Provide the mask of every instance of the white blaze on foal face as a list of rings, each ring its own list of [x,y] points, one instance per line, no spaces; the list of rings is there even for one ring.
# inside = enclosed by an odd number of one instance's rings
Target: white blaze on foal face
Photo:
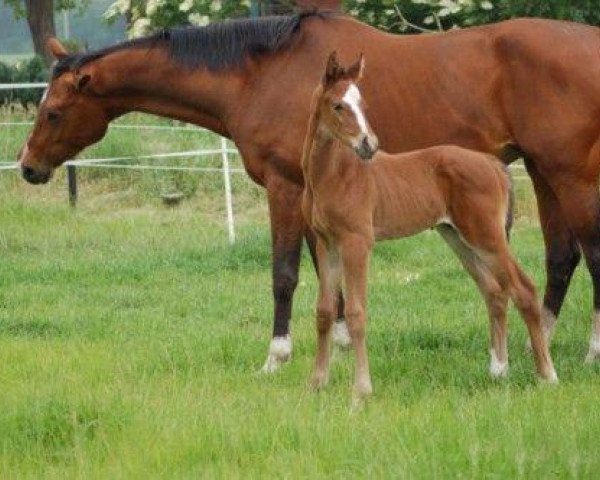
[[[348,106],[353,113],[355,117],[357,123],[360,129],[360,134],[367,136],[369,135],[369,130],[367,122],[362,108],[361,101],[362,100],[361,96],[360,91],[357,86],[353,83],[351,83],[343,98],[343,100]]]

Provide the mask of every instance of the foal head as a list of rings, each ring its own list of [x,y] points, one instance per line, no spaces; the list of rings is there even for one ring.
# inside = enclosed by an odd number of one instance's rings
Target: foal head
[[[370,161],[378,149],[378,140],[367,121],[364,111],[364,103],[357,84],[361,79],[364,68],[364,59],[362,54],[356,63],[347,68],[340,66],[335,51],[330,55],[322,82],[322,92],[319,104],[321,124],[332,136],[354,150],[363,161]]]

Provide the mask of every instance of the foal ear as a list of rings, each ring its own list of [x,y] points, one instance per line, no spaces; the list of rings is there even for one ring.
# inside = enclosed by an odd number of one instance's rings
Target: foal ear
[[[346,74],[348,77],[357,82],[361,80],[363,75],[365,65],[364,54],[361,52],[359,57],[357,61],[351,66],[347,69]]]
[[[338,77],[341,70],[342,70],[339,64],[337,57],[337,52],[333,51],[329,56],[326,67],[325,74],[323,78],[323,84],[327,85],[328,84],[335,82]]]
[[[54,37],[49,37],[46,42],[46,46],[47,48],[57,60],[59,60],[67,56],[68,52],[58,39]]]

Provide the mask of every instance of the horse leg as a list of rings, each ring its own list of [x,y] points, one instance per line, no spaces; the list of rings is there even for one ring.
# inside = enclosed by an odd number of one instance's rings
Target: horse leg
[[[546,255],[546,283],[542,311],[542,321],[546,342],[550,347],[553,332],[572,276],[581,258],[580,250],[575,235],[569,227],[556,194],[541,175],[531,160],[526,159],[525,164],[529,175],[532,180],[536,196],[540,221],[544,239]],[[527,347],[531,348],[530,339]]]
[[[328,381],[329,372],[331,329],[336,313],[336,299],[340,286],[340,265],[338,252],[329,250],[319,239],[316,246],[316,251],[319,273],[319,291],[316,314],[317,348],[314,371],[311,382],[312,389],[319,389],[325,386]]]
[[[598,191],[597,176],[593,182],[584,184],[575,184],[571,182],[567,185],[558,184],[555,188],[563,210],[570,213],[568,217],[569,225],[576,236],[584,256],[586,264],[591,276],[593,285],[593,305],[594,309],[593,326],[586,363],[590,363],[600,356],[600,196]]]
[[[275,372],[281,365],[290,359],[292,350],[292,344],[289,326],[291,316],[293,295],[297,284],[302,242],[305,230],[305,223],[302,216],[301,207],[302,188],[278,176],[269,179],[266,185],[271,224],[272,242],[272,266],[273,294],[275,306],[274,313],[273,333],[268,355],[262,370],[265,374]]]
[[[478,257],[469,244],[464,241],[453,227],[444,224],[437,226],[437,231],[456,254],[467,271],[476,283],[485,300],[490,323],[490,375],[496,378],[505,377],[508,371],[507,325],[506,311],[507,311],[508,296],[496,279]]]
[[[338,293],[338,305],[336,321],[335,321],[333,329],[333,342],[341,349],[348,349],[351,345],[351,340],[344,317],[344,299],[341,289]],[[319,275],[319,270],[316,249],[316,245],[317,241],[314,232],[307,230],[305,237],[317,275]]]
[[[534,285],[530,278],[524,273],[517,263],[507,250],[504,253],[498,256],[496,263],[500,262],[502,274],[507,276],[508,280],[508,291],[515,305],[525,322],[528,329],[536,366],[539,374],[544,380],[555,384],[558,380],[552,361],[542,326],[540,307],[537,300],[536,290]]]
[[[340,249],[343,272],[343,278],[346,289],[345,317],[356,356],[355,373],[353,391],[353,407],[359,407],[363,399],[372,393],[372,387],[369,369],[366,342],[366,316],[368,263],[370,251],[370,245],[368,241],[359,236],[354,235],[343,240],[340,245]]]

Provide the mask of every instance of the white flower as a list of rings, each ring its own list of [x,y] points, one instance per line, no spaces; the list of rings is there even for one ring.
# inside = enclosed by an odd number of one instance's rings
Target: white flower
[[[213,0],[210,5],[210,10],[214,12],[220,11],[222,7],[222,4],[220,0]]]
[[[179,9],[180,11],[185,12],[189,11],[193,6],[193,0],[182,0],[184,1],[180,4]]]
[[[142,17],[137,19],[133,24],[129,32],[129,37],[134,38],[143,36],[148,33],[149,27],[151,26],[151,22],[149,18]]]
[[[103,15],[105,18],[109,19],[123,15],[128,11],[131,5],[131,0],[117,0],[109,6],[109,7]]]
[[[193,25],[198,26],[204,26],[208,25],[210,18],[206,15],[202,15],[198,13],[193,13],[188,16],[188,18],[189,22]]]
[[[165,5],[165,0],[148,0],[146,4],[146,13],[148,16],[152,16],[157,12],[159,8]]]

